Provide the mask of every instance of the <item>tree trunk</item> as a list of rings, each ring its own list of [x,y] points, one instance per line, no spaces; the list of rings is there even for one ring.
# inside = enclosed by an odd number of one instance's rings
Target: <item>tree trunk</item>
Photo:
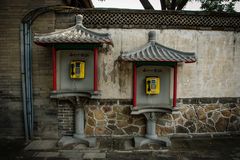
[[[176,0],[172,0],[171,6],[171,10],[175,10],[176,6]]]
[[[189,0],[181,0],[181,1],[177,6],[177,10],[182,10],[183,8],[183,6],[184,8]]]
[[[145,10],[146,9],[154,10],[153,6],[151,4],[148,0],[140,0],[141,3]]]
[[[161,8],[162,10],[166,10],[166,5],[165,0],[160,0],[161,6]]]

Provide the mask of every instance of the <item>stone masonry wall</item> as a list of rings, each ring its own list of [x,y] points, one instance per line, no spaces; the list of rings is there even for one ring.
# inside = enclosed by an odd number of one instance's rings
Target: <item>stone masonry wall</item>
[[[240,131],[240,103],[220,103],[198,104],[185,104],[179,103],[177,108],[171,113],[161,114],[160,112],[157,116],[156,127],[156,131],[158,135],[164,135],[178,133],[198,133],[221,132],[231,132]],[[98,105],[94,104],[85,106],[85,134],[89,136],[125,136],[144,135],[146,128],[146,118],[142,115],[131,115],[130,105],[119,104],[102,104]],[[74,133],[74,125],[72,119],[74,106],[67,105],[66,101],[60,105],[58,110],[59,112],[59,130],[60,135],[68,135]]]
[[[181,104],[177,111],[175,111],[171,114],[166,114],[159,118],[157,122],[157,134],[162,135],[170,133],[196,133],[217,132],[240,131],[240,104],[217,104],[191,105]]]
[[[86,122],[85,131],[86,135],[95,136],[100,136],[121,135],[143,135],[145,132],[145,119],[143,115],[135,116],[130,115],[130,107],[128,106],[123,106],[115,105],[111,106],[109,105],[105,105],[99,106],[93,105],[91,106],[87,106],[86,109]]]

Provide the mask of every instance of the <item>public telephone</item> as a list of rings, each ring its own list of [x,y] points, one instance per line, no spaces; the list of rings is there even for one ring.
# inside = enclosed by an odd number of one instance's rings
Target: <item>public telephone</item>
[[[85,61],[75,60],[74,60],[70,62],[70,78],[75,79],[81,79],[85,78]]]
[[[149,95],[155,95],[160,94],[160,78],[158,77],[146,77],[146,94]]]

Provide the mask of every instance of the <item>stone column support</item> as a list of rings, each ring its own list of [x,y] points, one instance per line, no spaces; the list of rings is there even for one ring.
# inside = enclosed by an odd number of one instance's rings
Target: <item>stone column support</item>
[[[148,113],[144,113],[145,116],[147,120],[146,129],[146,134],[145,136],[146,138],[155,139],[157,138],[156,129],[156,114],[154,112],[150,112]]]
[[[82,98],[80,97],[75,97],[75,132],[74,137],[77,138],[81,138],[85,137],[84,131],[85,127],[85,115],[84,106],[87,101],[87,99],[83,97]]]
[[[146,129],[146,133],[145,137],[134,137],[135,147],[140,147],[145,144],[152,143],[161,144],[161,145],[163,144],[168,147],[169,146],[171,146],[171,142],[169,138],[170,137],[162,137],[164,136],[159,137],[157,136],[156,131],[156,119],[157,121],[156,114],[158,113],[152,112],[147,112],[143,113],[147,120]]]
[[[59,146],[64,146],[75,143],[82,143],[87,145],[90,147],[95,147],[96,145],[96,138],[94,137],[85,137],[84,131],[85,129],[85,115],[84,106],[88,100],[88,98],[84,97],[70,97],[72,98],[68,98],[72,103],[75,107],[75,132],[73,136],[74,137],[71,137],[65,136],[60,139],[58,143]]]
[[[77,138],[81,138],[85,137],[84,132],[84,120],[85,122],[84,117],[84,111],[83,107],[79,107],[78,109],[76,106],[75,113],[75,132],[74,137]]]

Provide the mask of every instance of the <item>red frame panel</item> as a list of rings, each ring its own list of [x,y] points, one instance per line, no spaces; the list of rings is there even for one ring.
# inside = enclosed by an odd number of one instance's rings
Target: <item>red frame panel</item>
[[[173,107],[176,107],[177,99],[177,63],[174,67],[174,75],[173,79],[174,77],[173,84]]]
[[[57,74],[56,59],[56,48],[52,47],[52,68],[53,72],[52,70],[53,74],[53,85],[52,83],[53,87],[53,91],[56,91],[57,89]]]
[[[136,64],[133,64],[133,107],[136,107],[137,103],[137,68]]]
[[[94,85],[93,83],[94,87],[94,92],[97,91],[98,91],[98,48],[94,48]]]

